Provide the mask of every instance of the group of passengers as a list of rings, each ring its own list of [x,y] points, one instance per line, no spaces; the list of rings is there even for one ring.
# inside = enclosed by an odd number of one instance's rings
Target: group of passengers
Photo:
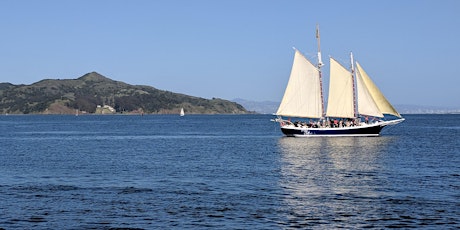
[[[371,121],[369,121],[369,117],[365,116],[363,121],[359,118],[351,119],[353,118],[343,118],[339,119],[327,118],[322,120],[314,121],[310,120],[309,122],[297,121],[293,122],[292,124],[297,127],[318,128],[335,128],[350,127],[359,126],[363,123],[369,124],[370,122],[374,122],[378,121],[378,119],[373,117]]]

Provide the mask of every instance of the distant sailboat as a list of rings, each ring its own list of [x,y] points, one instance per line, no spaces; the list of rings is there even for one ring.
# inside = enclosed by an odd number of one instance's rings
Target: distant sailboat
[[[356,71],[352,53],[351,56],[351,67],[349,71],[334,59],[330,57],[330,80],[327,111],[324,111],[324,105],[321,70],[322,65],[319,36],[319,28],[317,28],[316,35],[318,42],[318,65],[314,65],[296,49],[290,77],[281,103],[276,113],[277,117],[274,121],[279,122],[283,133],[287,136],[378,136],[383,127],[400,123],[404,120],[384,96],[360,65],[356,62]],[[308,118],[311,120],[294,122],[288,119],[282,117]],[[387,121],[383,120],[385,113],[399,118]]]
[[[183,107],[182,109],[181,107],[180,116],[184,116],[185,115]]]

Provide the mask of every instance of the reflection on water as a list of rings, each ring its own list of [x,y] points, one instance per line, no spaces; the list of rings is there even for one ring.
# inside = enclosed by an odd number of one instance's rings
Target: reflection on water
[[[383,196],[385,191],[380,190],[381,185],[386,183],[385,179],[381,177],[379,171],[381,167],[379,159],[391,137],[370,138],[366,137],[362,138],[351,137],[349,138],[280,138],[278,143],[282,156],[282,164],[280,185],[285,191],[285,205],[288,220],[295,227],[304,227],[327,223],[337,227],[344,223],[366,226],[366,221],[375,217],[365,215],[373,215],[375,208],[375,200]]]

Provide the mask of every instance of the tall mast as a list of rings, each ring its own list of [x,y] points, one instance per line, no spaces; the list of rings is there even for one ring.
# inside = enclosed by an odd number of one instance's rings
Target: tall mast
[[[317,64],[319,72],[320,86],[321,95],[322,111],[322,117],[325,117],[324,101],[323,90],[322,75],[321,68],[324,64],[322,63],[320,45],[320,39],[319,24],[317,24],[316,29],[316,35],[318,47],[318,51],[317,56],[318,54],[318,64]]]
[[[351,68],[352,77],[353,91],[353,107],[354,117],[357,117],[357,107],[356,94],[355,77],[354,60],[352,52],[350,52]]]

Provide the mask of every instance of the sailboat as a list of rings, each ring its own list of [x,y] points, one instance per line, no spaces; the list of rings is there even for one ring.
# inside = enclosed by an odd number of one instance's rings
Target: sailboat
[[[325,111],[321,68],[323,64],[321,58],[319,28],[317,25],[316,36],[318,44],[318,64],[314,66],[299,50],[295,49],[294,59],[289,80],[279,107],[275,114],[277,118],[273,121],[279,122],[283,135],[297,137],[324,136],[379,136],[380,132],[385,126],[397,124],[405,120],[388,101],[359,63],[354,61],[353,54],[350,54],[351,68],[347,69],[332,57],[330,59],[330,75],[327,110]],[[392,120],[385,120],[384,114],[393,116]],[[295,122],[291,119],[302,119]]]
[[[185,115],[183,107],[182,109],[181,107],[180,116],[184,116]]]

